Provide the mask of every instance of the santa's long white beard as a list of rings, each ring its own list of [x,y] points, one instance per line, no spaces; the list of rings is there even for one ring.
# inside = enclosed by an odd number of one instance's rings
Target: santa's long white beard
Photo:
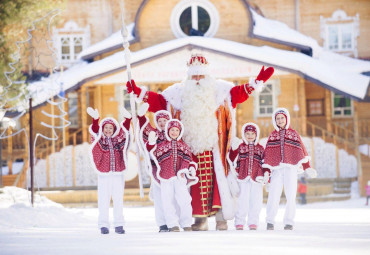
[[[183,92],[182,98],[181,121],[184,126],[184,132],[183,139],[191,148],[192,152],[195,154],[201,153],[208,150],[212,150],[218,142],[218,132],[217,134],[218,123],[215,114],[217,107],[215,100],[215,80],[207,76],[206,78],[199,81],[199,85],[197,85],[197,81],[191,80],[186,80],[184,85],[185,85]]]

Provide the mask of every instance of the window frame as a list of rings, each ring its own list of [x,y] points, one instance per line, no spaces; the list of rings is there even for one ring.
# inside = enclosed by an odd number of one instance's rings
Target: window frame
[[[353,118],[354,114],[354,107],[353,100],[350,98],[344,96],[340,94],[335,94],[337,93],[333,92],[331,94],[331,102],[332,114],[332,118]],[[336,95],[341,96],[345,98],[350,100],[351,104],[351,106],[347,107],[334,107],[334,100]],[[344,108],[352,110],[350,115],[344,115]],[[335,112],[336,109],[340,108],[341,108],[341,113],[340,115],[336,115]]]
[[[196,24],[196,29],[198,30],[197,25],[198,27],[198,16],[193,14],[197,13],[197,8],[198,6],[206,10],[210,18],[210,26],[206,33],[204,33],[204,37],[213,37],[218,30],[220,19],[219,14],[216,8],[210,1],[206,0],[183,0],[176,5],[172,11],[170,21],[172,31],[176,38],[181,38],[190,36],[186,34],[182,31],[180,24],[180,16],[187,8],[191,7],[192,19],[192,24]]]
[[[340,24],[327,24],[326,27],[327,33],[326,31],[327,40],[326,38],[327,44],[327,49],[331,50],[329,51],[340,52],[353,51],[355,50],[354,45],[354,33],[353,24],[351,23],[344,23]],[[343,48],[343,27],[350,25],[351,27],[351,47],[349,48]],[[336,34],[338,41],[338,47],[333,49],[331,48],[330,39],[329,29],[331,28],[333,27],[337,28],[337,34]]]
[[[53,29],[53,35],[54,47],[56,48],[59,64],[66,66],[70,66],[76,61],[79,54],[90,45],[90,29],[88,25],[84,28],[79,27],[74,21],[68,21],[63,28],[58,29],[56,28]],[[69,40],[68,44],[69,48],[69,59],[63,59],[63,55],[62,48],[63,46],[62,41],[63,37]],[[77,53],[75,51],[76,46],[75,41],[76,38],[82,38],[81,46],[81,51]]]
[[[265,83],[266,87],[267,85],[271,85],[272,91],[272,113],[263,113],[262,115],[260,112],[260,94],[262,93],[252,93],[253,98],[254,110],[254,114],[255,118],[262,118],[271,117],[272,114],[277,108],[278,106],[278,96],[279,96],[281,92],[280,87],[280,81],[277,79],[270,79]]]
[[[308,117],[312,117],[325,116],[325,106],[324,108],[325,103],[325,99],[307,99],[306,105],[307,107],[307,115]],[[312,114],[311,112],[310,103],[312,103],[313,102],[321,102],[321,113],[319,114]]]
[[[343,10],[339,9],[332,13],[332,17],[326,18],[320,16],[321,37],[323,40],[324,48],[333,52],[339,53],[350,56],[352,53],[355,58],[359,57],[358,56],[357,43],[357,38],[359,35],[359,13],[352,17],[348,16]],[[329,31],[331,27],[337,28],[338,48],[336,49],[330,49],[330,38]],[[351,36],[351,48],[343,48],[343,41],[344,29],[346,26],[350,26]]]
[[[78,106],[79,106],[78,101],[78,93],[75,91],[71,92],[69,92],[67,96],[68,102],[68,119],[71,123],[69,126],[69,128],[74,129],[78,129],[80,126]],[[72,115],[71,114],[71,103],[74,102],[74,99],[76,103],[77,104],[72,106],[76,106],[76,113]]]

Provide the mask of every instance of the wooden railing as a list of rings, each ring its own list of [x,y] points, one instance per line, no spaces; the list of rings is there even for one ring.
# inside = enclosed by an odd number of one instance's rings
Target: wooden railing
[[[50,160],[49,156],[53,153],[60,152],[63,147],[63,143],[64,145],[63,139],[61,139],[54,142],[55,149],[53,150],[52,151],[53,141],[47,141],[37,146],[36,152],[36,156],[37,160],[41,160],[42,159],[46,160],[46,166],[47,184],[49,188],[50,186],[50,179],[54,179],[50,177],[50,171],[54,166],[55,162]],[[75,150],[75,146],[78,144],[82,143],[82,129],[83,128],[79,129],[73,133],[69,134],[68,138],[66,140],[65,144],[66,146],[71,145],[73,145],[72,150],[72,162],[73,182],[73,186],[77,185],[76,184],[76,171]]]
[[[13,185],[14,186],[22,188],[24,188],[26,187],[27,171],[28,167],[29,169],[29,162],[28,158],[24,160],[24,163],[21,171],[18,175]]]
[[[26,185],[26,174],[29,167],[29,159],[28,150],[25,146],[25,141],[23,137],[19,138],[18,136],[14,136],[10,139],[13,139],[12,143],[18,145],[11,148],[15,149],[22,150],[22,155],[24,164],[22,169],[18,175],[13,185],[24,188]],[[53,152],[59,152],[63,147],[64,143],[62,137],[54,142],[55,150],[52,149],[53,142],[48,140],[41,143],[36,146],[35,156],[36,160],[44,159],[48,161],[49,155]],[[78,129],[78,130],[70,134],[66,139],[65,146],[71,145],[75,146],[80,143],[81,143],[82,139],[82,129]],[[9,142],[7,138],[2,141],[2,147],[7,150]],[[14,139],[20,140],[23,139],[22,143],[24,147],[19,146],[20,142],[14,143]],[[73,151],[74,154],[74,148]],[[75,164],[74,167],[75,170]],[[48,164],[49,166],[49,161]]]
[[[331,127],[333,131],[334,132],[338,135],[344,138],[348,137],[348,139],[354,139],[354,124],[353,120],[333,120],[331,123]],[[362,119],[358,120],[358,129],[359,139],[365,139],[365,140],[370,138],[370,119]]]
[[[347,152],[350,148],[352,150],[356,149],[356,146],[354,140],[354,136],[353,132],[346,130],[343,137],[339,135],[339,127],[335,129],[337,133],[330,132],[327,130],[311,122],[307,121],[307,134],[308,136],[317,137],[321,137],[324,141],[332,143],[346,150]]]

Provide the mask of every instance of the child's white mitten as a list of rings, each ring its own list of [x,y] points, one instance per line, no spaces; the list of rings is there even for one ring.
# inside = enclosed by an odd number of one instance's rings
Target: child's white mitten
[[[122,114],[125,119],[131,119],[132,117],[130,113],[123,107],[122,108]]]
[[[231,146],[232,150],[236,150],[240,147],[239,146],[242,142],[242,140],[236,137],[232,139]]]
[[[99,113],[97,109],[94,110],[93,108],[89,107],[87,109],[87,113],[94,119],[99,119]]]
[[[137,115],[141,117],[144,116],[147,111],[149,107],[149,104],[147,103],[145,103],[143,104],[139,107],[137,114],[139,114]]]
[[[317,172],[316,170],[312,168],[309,168],[305,170],[305,173],[311,178],[316,178],[317,176]]]
[[[148,140],[149,144],[152,145],[156,144],[157,139],[158,137],[154,131],[152,131],[149,133]]]

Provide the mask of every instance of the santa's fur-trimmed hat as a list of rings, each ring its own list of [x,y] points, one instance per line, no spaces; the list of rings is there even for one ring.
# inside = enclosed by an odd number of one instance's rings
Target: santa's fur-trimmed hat
[[[200,53],[196,53],[198,54],[192,54],[190,59],[188,63],[187,62],[188,70],[188,76],[199,75],[209,75],[208,62],[204,56]]]

